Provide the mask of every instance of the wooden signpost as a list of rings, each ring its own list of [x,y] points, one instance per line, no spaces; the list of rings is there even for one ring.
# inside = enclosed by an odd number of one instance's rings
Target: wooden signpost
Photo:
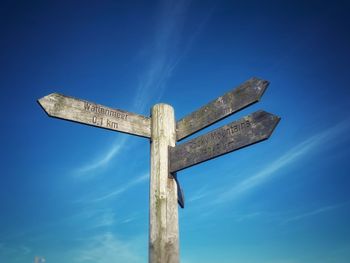
[[[268,139],[279,122],[280,118],[264,111],[258,111],[203,135],[181,144],[176,145],[177,142],[207,127],[260,100],[268,85],[267,81],[256,78],[252,78],[231,91],[218,98],[183,118],[176,123],[174,109],[168,104],[157,104],[152,107],[151,117],[144,116],[104,106],[94,103],[54,93],[41,98],[37,101],[49,116],[80,123],[139,136],[150,139],[151,151],[150,185],[149,263],[180,263],[179,250],[178,203],[183,209],[184,205],[184,196],[177,178],[176,172],[219,156],[259,142]]]

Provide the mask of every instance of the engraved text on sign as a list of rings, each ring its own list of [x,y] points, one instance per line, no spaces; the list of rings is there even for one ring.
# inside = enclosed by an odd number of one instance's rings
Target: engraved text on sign
[[[81,123],[98,127],[131,134],[143,137],[150,138],[151,133],[150,130],[150,118],[145,116],[111,108],[79,99],[55,93],[54,93],[40,99],[38,102],[42,106],[49,116],[63,119]]]
[[[231,123],[206,134],[174,147],[169,147],[170,165],[170,172],[176,172],[183,169],[208,160],[244,147],[267,139],[271,134],[281,118],[264,111],[259,111]]]

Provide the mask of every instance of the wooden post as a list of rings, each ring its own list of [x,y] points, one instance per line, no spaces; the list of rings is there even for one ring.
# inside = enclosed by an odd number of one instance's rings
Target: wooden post
[[[179,263],[179,238],[178,215],[177,192],[177,188],[175,180],[169,177],[168,150],[168,146],[175,146],[176,137],[174,109],[169,105],[165,104],[157,104],[152,107],[151,126],[151,157],[150,180],[150,211],[149,256],[149,263]]]

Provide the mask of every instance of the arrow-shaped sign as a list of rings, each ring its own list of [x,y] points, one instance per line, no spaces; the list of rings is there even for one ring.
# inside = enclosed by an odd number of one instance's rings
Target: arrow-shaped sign
[[[177,135],[177,142],[204,128],[250,105],[259,101],[267,87],[269,83],[268,81],[256,78],[251,78],[233,90],[227,93],[181,119],[176,123]]]
[[[174,147],[169,147],[170,172],[173,173],[208,160],[244,147],[264,140],[269,138],[280,119],[278,116],[262,111],[258,111],[241,119],[219,128],[211,132]]]
[[[98,127],[135,135],[143,137],[150,138],[151,134],[150,119],[151,118],[121,110],[111,108],[94,103],[79,99],[55,93],[53,93],[38,100],[38,102],[49,116],[85,124]]]

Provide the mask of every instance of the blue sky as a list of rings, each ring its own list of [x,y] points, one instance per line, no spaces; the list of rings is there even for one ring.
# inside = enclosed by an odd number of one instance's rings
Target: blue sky
[[[349,69],[350,23],[347,1],[181,1],[2,1],[0,8],[1,100],[0,262],[22,263],[34,261],[35,256],[45,257],[48,263],[70,262],[74,263],[147,262],[148,244],[148,203],[149,143],[146,139],[50,118],[42,110],[35,101],[53,91],[148,116],[151,106],[160,102],[173,105],[177,120],[253,76],[268,79],[271,83],[260,102],[194,135],[190,139],[260,109],[280,115],[282,120],[269,140],[179,172],[178,176],[186,195],[186,208],[180,211],[180,244],[181,262],[264,263],[347,263],[350,257],[350,195],[349,188],[350,124],[348,74]]]

